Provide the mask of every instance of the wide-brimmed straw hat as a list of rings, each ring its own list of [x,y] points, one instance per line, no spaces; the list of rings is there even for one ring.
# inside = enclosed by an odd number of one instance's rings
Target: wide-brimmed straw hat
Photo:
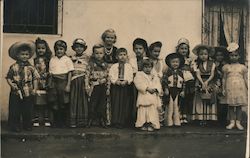
[[[35,43],[32,41],[19,41],[21,42],[17,42],[13,44],[12,44],[8,51],[9,51],[9,55],[12,59],[17,60],[17,56],[19,52],[18,52],[20,47],[26,46],[30,48],[29,54],[30,52],[29,58],[30,58],[34,55],[35,51]]]
[[[236,43],[232,42],[233,43],[229,43],[227,49],[228,52],[232,52],[236,51],[239,47],[240,46]]]

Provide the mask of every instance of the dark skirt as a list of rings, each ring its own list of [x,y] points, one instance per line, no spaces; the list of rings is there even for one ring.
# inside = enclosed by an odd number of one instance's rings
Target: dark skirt
[[[132,112],[131,114],[132,108],[131,100],[132,98],[132,87],[129,85],[125,86],[111,85],[111,101],[112,117],[111,121],[113,125],[115,125],[128,126],[132,124],[131,121],[132,121],[131,116],[132,118]]]
[[[85,83],[84,76],[80,77],[79,77],[73,80],[72,80],[71,84],[70,97],[70,125],[75,126],[81,127],[86,125],[87,124],[88,114],[88,98],[87,94],[85,90]]]

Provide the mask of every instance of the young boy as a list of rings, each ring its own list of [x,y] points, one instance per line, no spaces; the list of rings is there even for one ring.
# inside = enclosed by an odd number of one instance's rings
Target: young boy
[[[106,128],[106,122],[105,124],[106,118],[106,111],[107,99],[107,95],[109,95],[109,89],[110,85],[108,79],[108,64],[104,59],[104,46],[100,44],[96,44],[98,45],[94,45],[92,50],[93,52],[92,56],[90,59],[88,67],[88,74],[87,79],[89,83],[87,84],[87,88],[86,88],[88,92],[90,97],[89,108],[89,118],[87,127],[90,128],[94,119],[98,119],[100,121],[100,125],[104,128]]]
[[[177,126],[181,126],[179,111],[179,97],[184,97],[184,79],[183,74],[181,68],[184,64],[184,60],[183,56],[177,53],[171,53],[166,57],[165,61],[169,68],[164,75],[162,80],[163,84],[164,91],[166,96],[169,96],[169,102],[167,108],[168,108],[165,119],[167,124],[167,126],[173,126],[173,125]]]
[[[68,57],[66,55],[67,46],[66,42],[62,40],[59,40],[54,43],[55,56],[51,58],[49,65],[49,71],[51,75],[49,83],[48,97],[50,104],[52,107],[54,118],[54,126],[57,127],[63,127],[66,125],[67,117],[67,113],[69,106],[69,97],[70,87],[72,72],[74,68],[72,60]]]
[[[32,131],[32,110],[34,102],[33,103],[34,97],[35,92],[36,94],[37,86],[37,79],[40,77],[34,66],[31,65],[28,60],[33,56],[35,50],[35,46],[33,42],[17,42],[10,47],[9,52],[9,56],[17,62],[10,66],[6,79],[11,88],[9,100],[9,124],[12,131],[17,132],[21,132],[21,116],[22,118],[23,129],[28,131]]]

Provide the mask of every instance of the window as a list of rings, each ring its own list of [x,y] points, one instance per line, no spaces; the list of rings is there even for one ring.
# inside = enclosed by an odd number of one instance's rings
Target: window
[[[202,40],[203,43],[213,46],[222,45],[227,46],[231,42],[235,42],[239,44],[240,48],[241,63],[247,63],[247,44],[249,37],[249,15],[248,0],[205,0],[203,14]]]
[[[58,0],[4,0],[4,21],[3,32],[6,33],[20,33],[41,34],[57,34],[58,32]]]

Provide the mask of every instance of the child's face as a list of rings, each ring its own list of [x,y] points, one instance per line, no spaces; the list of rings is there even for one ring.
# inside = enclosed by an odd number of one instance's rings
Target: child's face
[[[229,58],[232,63],[237,63],[240,58],[239,54],[235,51],[233,53],[232,51],[229,55]]]
[[[84,51],[84,47],[83,46],[79,44],[75,44],[74,49],[74,50],[76,53],[76,55],[82,55]]]
[[[95,48],[94,51],[94,55],[95,59],[100,60],[102,60],[104,56],[104,48]]]
[[[208,60],[209,55],[208,54],[208,50],[206,49],[201,49],[198,53],[198,55],[199,59],[203,61],[203,62]]]
[[[105,38],[104,39],[104,43],[108,45],[113,45],[115,42],[115,35],[112,33],[107,33]]]
[[[127,52],[120,52],[117,57],[118,61],[121,62],[125,63],[127,61],[128,55],[127,57]]]
[[[180,53],[183,57],[187,57],[188,53],[189,50],[188,45],[184,44],[181,44],[178,49],[178,53]]]
[[[44,58],[40,58],[39,57],[38,62],[40,65],[45,65],[45,61]]]
[[[134,51],[136,55],[136,57],[143,57],[143,56],[145,53],[144,47],[141,45],[136,44],[134,47]]]
[[[178,69],[180,65],[180,59],[178,58],[173,58],[170,62],[170,64],[171,68],[176,69]]]
[[[36,47],[38,55],[41,56],[45,55],[46,51],[46,47],[45,44],[40,43],[38,44],[37,45],[37,49]]]
[[[143,72],[146,74],[151,74],[152,66],[148,65],[144,65],[146,66],[143,66]]]
[[[28,61],[28,60],[30,56],[30,54],[28,50],[23,50],[19,51],[19,52],[17,56],[19,61],[24,62]]]
[[[64,48],[65,47],[57,46],[55,51],[55,55],[59,58],[60,58],[65,55],[65,51],[66,52]]]
[[[217,52],[216,55],[215,60],[219,62],[222,62],[224,60],[224,56],[223,52]]]
[[[158,59],[159,55],[160,55],[161,47],[154,47],[152,51],[151,52],[151,57],[154,59]]]

